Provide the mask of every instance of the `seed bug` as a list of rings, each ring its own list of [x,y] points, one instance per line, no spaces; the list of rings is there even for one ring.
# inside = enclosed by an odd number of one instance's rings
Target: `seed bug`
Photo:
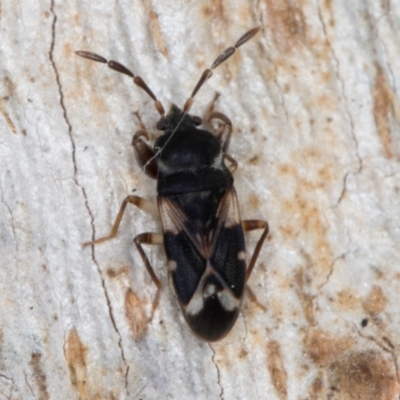
[[[120,63],[86,51],[76,51],[77,55],[90,60],[106,64],[110,68],[132,78],[134,83],[149,95],[161,117],[156,124],[157,129],[163,132],[155,141],[154,146],[148,145],[149,133],[142,129],[133,135],[132,145],[139,165],[150,178],[157,179],[157,206],[135,195],[130,195],[123,201],[110,233],[108,236],[85,243],[84,246],[97,244],[115,238],[126,207],[130,203],[147,212],[158,214],[161,218],[163,233],[144,232],[136,236],[134,242],[145,266],[157,288],[152,310],[152,317],[159,302],[162,285],[141,245],[163,244],[168,261],[167,266],[180,307],[189,326],[200,339],[207,341],[220,340],[229,332],[237,319],[246,289],[252,299],[256,299],[247,283],[268,232],[268,222],[260,220],[241,220],[236,192],[233,185],[233,173],[237,167],[237,162],[228,152],[232,129],[231,121],[222,113],[213,111],[208,114],[208,121],[217,120],[221,124],[215,133],[199,128],[202,123],[201,118],[188,114],[198,91],[211,76],[214,69],[233,55],[236,49],[249,40],[260,30],[259,26],[248,31],[232,46],[223,51],[209,68],[203,72],[193,91],[181,110],[173,104],[166,116],[162,105],[144,81]],[[244,232],[257,229],[263,229],[247,268],[246,263]]]

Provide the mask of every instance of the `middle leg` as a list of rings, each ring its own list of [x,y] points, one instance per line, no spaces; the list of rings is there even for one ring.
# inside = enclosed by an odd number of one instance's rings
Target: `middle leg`
[[[156,275],[150,262],[147,256],[142,247],[142,244],[153,245],[163,244],[163,234],[159,233],[146,232],[138,235],[134,238],[134,242],[138,251],[147,270],[157,288],[155,297],[153,301],[152,310],[150,321],[152,320],[155,311],[158,305],[162,286],[160,281]]]
[[[120,209],[114,222],[113,226],[109,235],[105,237],[101,238],[88,242],[83,243],[82,246],[85,247],[91,245],[97,244],[113,239],[117,235],[118,229],[125,211],[127,204],[129,203],[134,205],[146,212],[151,213],[154,215],[158,215],[158,209],[156,205],[138,196],[132,195],[126,197],[121,205]]]

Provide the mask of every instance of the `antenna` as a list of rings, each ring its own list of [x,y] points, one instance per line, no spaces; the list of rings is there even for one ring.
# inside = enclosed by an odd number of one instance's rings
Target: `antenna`
[[[258,33],[262,26],[258,26],[253,28],[247,32],[236,42],[234,46],[229,47],[222,52],[217,58],[214,62],[209,69],[207,69],[203,72],[192,93],[185,103],[183,110],[184,112],[188,112],[192,105],[196,94],[203,85],[207,79],[209,79],[212,75],[212,70],[219,66],[219,65],[225,61],[235,53],[236,49],[245,43]]]
[[[90,52],[86,51],[78,51],[74,52],[79,56],[93,61],[102,63],[107,64],[108,67],[118,72],[126,75],[132,78],[134,83],[143,90],[153,99],[155,107],[158,112],[162,117],[166,114],[162,105],[141,77],[134,75],[130,70],[120,63],[112,60],[109,61],[103,57],[95,53]]]

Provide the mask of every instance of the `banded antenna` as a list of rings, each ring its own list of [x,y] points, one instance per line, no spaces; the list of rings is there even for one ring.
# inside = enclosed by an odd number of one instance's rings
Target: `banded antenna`
[[[155,107],[158,112],[161,116],[165,115],[164,109],[160,101],[156,97],[148,86],[141,77],[135,75],[126,67],[120,63],[116,61],[111,60],[109,61],[103,57],[95,53],[86,51],[78,51],[74,52],[79,56],[93,61],[102,63],[107,64],[108,67],[116,71],[126,75],[133,79],[134,83],[143,90],[153,99]]]
[[[249,40],[258,33],[262,26],[258,26],[253,28],[247,32],[236,42],[234,46],[229,47],[222,52],[217,58],[214,62],[209,69],[207,69],[203,72],[192,93],[185,103],[183,110],[186,114],[188,112],[192,105],[196,94],[203,85],[212,75],[212,70],[216,68],[234,54],[237,48],[238,48]]]
[[[234,54],[237,48],[238,48],[256,35],[261,28],[261,25],[253,28],[240,37],[234,46],[229,47],[222,52],[216,59],[209,69],[207,69],[203,72],[192,93],[185,103],[183,110],[185,114],[189,111],[194,101],[194,97],[203,85],[212,75],[212,71]],[[74,53],[81,57],[97,62],[107,64],[108,67],[118,72],[126,75],[133,79],[133,82],[150,96],[154,102],[155,108],[161,116],[165,115],[164,107],[151,90],[145,82],[140,76],[135,76],[129,69],[119,62],[112,60],[108,60],[101,56],[95,53],[87,51],[77,51]]]

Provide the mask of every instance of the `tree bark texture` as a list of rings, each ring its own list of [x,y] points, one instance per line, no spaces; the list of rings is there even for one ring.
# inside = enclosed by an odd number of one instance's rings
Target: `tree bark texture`
[[[43,2],[2,0],[0,4],[0,399],[265,399],[274,400],[339,399],[390,400],[399,398],[400,293],[400,0],[266,1],[191,0]],[[129,206],[115,240],[83,249],[80,244],[108,234],[123,199],[132,192],[154,202],[156,198],[155,181],[147,178],[135,161],[131,144],[133,133],[145,126],[155,140],[158,115],[150,98],[125,76],[75,55],[75,50],[88,50],[119,61],[143,78],[167,109],[173,102],[182,108],[201,74],[223,49],[233,44],[245,31],[262,24],[261,32],[224,63],[198,93],[190,113],[203,116],[214,101],[214,109],[224,113],[234,122],[230,153],[240,163],[234,177],[243,219],[267,219],[271,230],[249,283],[262,307],[246,298],[238,320],[228,337],[212,345],[198,340],[185,324],[168,280],[165,256],[161,246],[145,250],[163,285],[160,304],[149,322],[155,289],[131,240],[140,232],[160,232],[160,221]],[[248,259],[260,233],[248,234]]]

